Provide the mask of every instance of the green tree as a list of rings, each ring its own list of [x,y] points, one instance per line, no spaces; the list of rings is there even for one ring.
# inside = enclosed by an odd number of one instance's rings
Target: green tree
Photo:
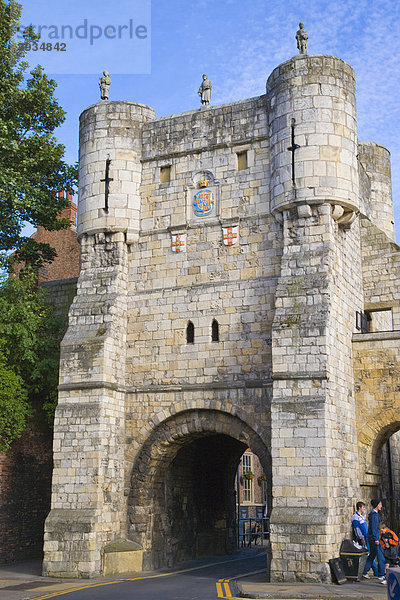
[[[69,166],[63,161],[65,147],[58,143],[54,135],[55,129],[63,123],[66,115],[54,96],[56,83],[47,77],[39,65],[28,73],[28,65],[24,60],[28,44],[38,39],[30,27],[23,31],[24,40],[16,40],[22,6],[12,0],[0,0],[0,268],[8,268],[13,261],[24,261],[27,266],[20,280],[13,278],[0,282],[0,452],[5,451],[14,439],[21,434],[34,408],[43,408],[51,417],[55,406],[58,375],[59,344],[64,324],[55,318],[43,292],[37,288],[34,272],[41,264],[54,258],[56,252],[46,244],[40,244],[31,238],[24,237],[23,232],[26,222],[52,231],[70,226],[69,221],[58,216],[67,203],[57,192],[76,189],[77,166]]]
[[[0,452],[22,433],[28,417],[32,415],[32,408],[44,410],[51,424],[56,404],[60,340],[65,328],[65,319],[55,316],[53,306],[48,300],[44,291],[37,287],[34,272],[25,272],[21,279],[9,278],[0,284],[0,386],[2,390],[0,396]]]
[[[13,369],[7,366],[6,353],[4,350],[5,344],[3,340],[0,340],[0,453],[4,453],[10,446],[13,440],[19,437],[26,426],[27,419],[31,414],[31,408],[28,399],[28,395],[21,377],[16,374]]]
[[[56,128],[64,122],[65,114],[54,96],[56,85],[55,81],[47,77],[39,65],[27,74],[28,65],[23,59],[26,53],[26,44],[38,38],[30,28],[23,30],[24,41],[15,40],[19,25],[21,6],[13,1],[0,0],[0,214],[0,259],[5,266],[10,251],[14,251],[14,259],[25,260],[37,267],[44,261],[54,259],[54,250],[46,244],[40,244],[23,236],[22,231],[26,223],[43,226],[50,231],[69,226],[69,222],[58,217],[62,208],[66,205],[66,200],[58,197],[57,190],[74,190],[76,186],[76,166],[68,166],[63,160],[65,147],[58,143],[53,134]]]

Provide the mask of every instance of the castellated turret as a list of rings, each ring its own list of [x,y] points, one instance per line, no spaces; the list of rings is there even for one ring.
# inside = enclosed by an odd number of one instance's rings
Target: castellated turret
[[[359,154],[358,157],[368,176],[370,184],[370,212],[371,221],[379,228],[384,231],[391,240],[395,242],[394,218],[393,205],[391,189],[391,177],[390,152],[384,147],[379,144],[371,142],[359,142],[358,150]]]
[[[87,108],[80,117],[79,194],[77,233],[80,239],[84,233],[93,234],[103,232],[123,232],[126,236],[126,243],[131,243],[138,237],[140,212],[141,150],[142,146],[141,133],[143,123],[155,117],[154,110],[142,104],[124,101],[103,101]]]
[[[293,206],[306,203],[310,205],[329,202],[333,207],[334,218],[349,222],[359,208],[355,82],[354,72],[350,66],[338,58],[322,55],[299,55],[277,67],[270,76],[267,83],[268,112],[271,138],[271,211],[277,213]],[[297,147],[295,151],[293,174],[291,160],[292,130]]]

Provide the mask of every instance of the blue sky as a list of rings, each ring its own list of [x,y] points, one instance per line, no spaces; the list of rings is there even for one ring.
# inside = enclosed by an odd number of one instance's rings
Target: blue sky
[[[204,72],[213,83],[212,105],[220,104],[264,94],[267,77],[275,67],[297,53],[295,35],[299,21],[303,21],[309,34],[308,54],[328,54],[340,57],[354,67],[357,83],[358,139],[379,142],[391,151],[393,192],[397,238],[400,243],[400,83],[399,61],[400,53],[400,4],[398,0],[316,1],[302,2],[288,0],[120,0],[110,3],[88,0],[34,0],[21,1],[24,8],[22,23],[69,25],[93,27],[95,39],[66,40],[66,52],[35,51],[29,54],[30,65],[42,63],[58,82],[56,95],[67,113],[66,123],[57,131],[58,139],[65,144],[67,161],[77,160],[79,114],[88,106],[99,100],[98,79],[104,69],[109,70],[112,78],[109,100],[126,100],[144,103],[154,108],[158,117],[182,112],[200,107],[197,91]],[[106,26],[111,25],[108,39],[104,32]],[[134,35],[138,25],[147,28],[138,30],[139,37]],[[53,44],[59,41],[53,28]]]

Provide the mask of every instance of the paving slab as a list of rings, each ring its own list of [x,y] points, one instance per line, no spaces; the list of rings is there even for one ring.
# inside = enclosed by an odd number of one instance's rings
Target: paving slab
[[[369,581],[349,582],[341,585],[329,584],[285,583],[268,583],[255,579],[257,578],[248,577],[237,582],[237,595],[246,598],[286,600],[300,600],[304,599],[311,600],[387,600],[387,588],[376,579],[372,579]]]

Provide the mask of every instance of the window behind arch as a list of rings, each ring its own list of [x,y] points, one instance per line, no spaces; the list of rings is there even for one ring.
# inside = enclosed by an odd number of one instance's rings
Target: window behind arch
[[[218,342],[219,340],[219,325],[217,320],[215,318],[212,322],[212,341],[214,342]]]
[[[190,321],[189,321],[187,326],[186,333],[186,340],[188,344],[194,344],[194,326],[192,322]]]

